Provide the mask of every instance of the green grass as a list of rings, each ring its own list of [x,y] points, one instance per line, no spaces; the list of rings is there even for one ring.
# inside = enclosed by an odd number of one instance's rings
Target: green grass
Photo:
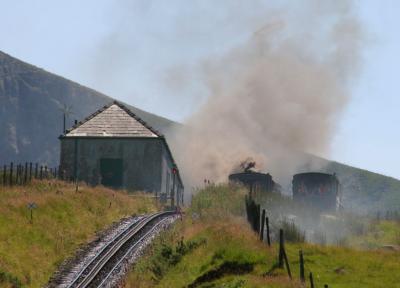
[[[305,259],[306,273],[313,272],[316,288],[328,283],[330,287],[399,287],[400,276],[397,272],[400,268],[400,252],[379,249],[365,250],[359,243],[367,243],[374,232],[372,228],[380,231],[381,238],[376,240],[376,248],[382,243],[397,241],[399,227],[396,223],[382,221],[376,225],[369,221],[362,233],[355,235],[349,241],[355,245],[358,240],[357,248],[312,245],[304,243],[285,243],[293,277],[293,281],[289,279],[285,270],[276,268],[278,249],[276,242],[270,248],[259,241],[259,237],[251,231],[243,216],[244,210],[243,206],[245,191],[239,187],[230,186],[213,186],[199,192],[193,199],[193,205],[187,210],[185,220],[178,223],[170,230],[157,239],[148,252],[139,262],[126,279],[126,287],[268,287],[303,287],[299,281],[299,249],[303,250]],[[180,239],[187,245],[194,243],[201,243],[183,253],[179,253]],[[156,275],[155,271],[163,271]]]
[[[388,251],[366,251],[341,247],[323,247],[315,245],[299,244],[287,245],[288,254],[295,274],[298,275],[298,252],[301,248],[304,252],[306,272],[313,271],[315,282],[320,287],[326,283],[331,287],[399,287],[400,279],[400,275],[396,272],[400,267],[399,257],[400,253]]]
[[[145,213],[156,209],[151,199],[144,195],[136,195],[139,197],[132,197],[125,193],[102,188],[80,187],[79,192],[75,192],[75,186],[61,182],[53,181],[36,181],[30,185],[22,187],[0,187],[0,287],[18,287],[17,282],[26,287],[41,287],[46,284],[52,274],[63,260],[73,255],[78,246],[94,239],[96,232],[105,228],[118,219],[137,213]],[[26,204],[31,202],[35,202],[38,206],[33,211],[33,222],[30,221],[30,214]]]
[[[381,221],[370,221],[366,226],[364,233],[360,235],[354,235],[348,238],[348,244],[353,247],[357,247],[363,249],[374,249],[381,248],[384,246],[391,246],[395,248],[400,247],[400,223],[397,221],[390,221],[385,220]]]

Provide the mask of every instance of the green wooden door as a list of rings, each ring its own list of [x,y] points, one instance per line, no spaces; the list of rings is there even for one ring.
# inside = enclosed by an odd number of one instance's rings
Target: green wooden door
[[[123,164],[122,159],[112,159],[106,158],[100,160],[101,180],[101,184],[108,187],[117,188],[122,188],[123,180]]]

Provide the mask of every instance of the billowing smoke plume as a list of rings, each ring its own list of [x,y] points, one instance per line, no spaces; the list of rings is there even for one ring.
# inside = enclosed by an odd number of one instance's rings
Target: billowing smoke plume
[[[173,146],[185,178],[190,186],[195,186],[206,178],[215,181],[226,181],[228,174],[242,161],[250,157],[256,160],[259,169],[270,172],[278,178],[290,177],[303,163],[305,157],[303,152],[326,156],[329,151],[331,138],[339,117],[349,98],[349,88],[353,77],[357,70],[362,39],[358,22],[353,14],[349,1],[312,1],[301,1],[302,7],[289,5],[271,8],[263,6],[266,12],[252,21],[252,25],[259,22],[259,26],[245,42],[220,57],[207,60],[201,67],[202,78],[209,92],[207,100],[187,121],[185,127],[178,131]]]

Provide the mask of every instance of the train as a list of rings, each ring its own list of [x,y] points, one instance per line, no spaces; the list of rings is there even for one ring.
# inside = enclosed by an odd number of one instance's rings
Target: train
[[[342,202],[341,185],[336,175],[332,174],[317,172],[308,172],[293,175],[292,186],[292,197],[294,201],[301,203],[305,203],[322,212],[330,212],[338,210],[342,207]],[[256,172],[246,168],[245,171],[231,174],[229,176],[229,181],[232,182],[239,183],[248,187],[251,196],[259,191],[270,192],[281,192],[281,186],[273,180],[272,176],[268,173]]]
[[[314,207],[326,211],[332,211],[340,209],[341,205],[341,186],[336,174],[331,174],[316,172],[308,172],[306,173],[300,173],[293,176],[292,187],[293,199],[299,202],[308,203]]]
[[[274,181],[269,173],[266,174],[249,170],[244,172],[234,173],[229,176],[229,181],[239,183],[248,187],[250,192],[250,194],[255,193],[258,191],[263,191],[267,192],[270,191],[274,191],[278,189],[278,184]]]

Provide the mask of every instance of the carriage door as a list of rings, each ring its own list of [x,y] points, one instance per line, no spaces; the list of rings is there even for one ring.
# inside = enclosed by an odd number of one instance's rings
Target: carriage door
[[[122,159],[114,159],[104,158],[100,160],[101,181],[101,185],[114,188],[122,188],[123,172],[123,164]]]

